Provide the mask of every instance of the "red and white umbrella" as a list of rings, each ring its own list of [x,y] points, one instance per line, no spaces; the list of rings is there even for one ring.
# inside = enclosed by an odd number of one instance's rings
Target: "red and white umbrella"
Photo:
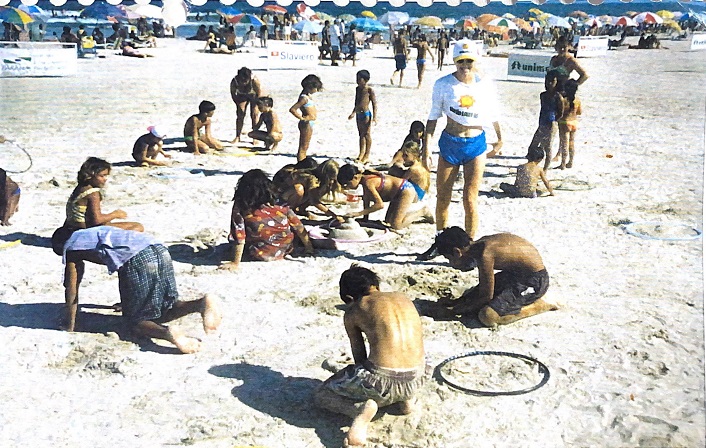
[[[626,26],[624,27],[633,26],[638,26],[638,23],[633,19],[626,16],[622,16],[620,17],[614,18],[612,24],[618,26]]]
[[[644,12],[639,14],[633,18],[638,24],[646,23],[649,24],[659,24],[663,23],[663,19],[655,13],[649,12]]]
[[[265,11],[277,14],[283,14],[287,13],[287,9],[283,7],[278,5],[267,5],[262,8]]]

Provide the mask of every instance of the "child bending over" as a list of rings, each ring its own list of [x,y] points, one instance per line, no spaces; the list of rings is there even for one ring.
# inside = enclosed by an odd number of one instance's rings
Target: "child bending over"
[[[256,103],[260,113],[259,120],[252,131],[247,135],[254,140],[262,140],[265,144],[265,148],[273,152],[276,150],[278,143],[283,139],[281,124],[276,113],[273,109],[273,100],[269,97],[259,97]],[[264,131],[259,130],[263,124],[266,130]]]
[[[357,83],[354,108],[348,118],[350,121],[355,115],[359,138],[359,156],[356,160],[364,164],[368,162],[369,157],[372,144],[371,131],[371,125],[377,122],[377,110],[375,93],[368,83],[370,79],[370,73],[366,70],[359,70],[356,75],[356,83]],[[372,113],[369,107],[372,105]]]
[[[528,162],[518,167],[514,185],[502,182],[500,188],[512,197],[519,198],[534,198],[541,194],[537,189],[537,185],[540,178],[552,197],[554,195],[553,190],[546,177],[544,170],[540,168],[539,164],[545,156],[544,152],[539,146],[534,146],[529,149],[527,157]]]
[[[196,155],[209,152],[210,148],[218,150],[223,150],[223,145],[211,135],[211,120],[216,108],[212,102],[208,101],[202,101],[199,105],[199,113],[188,118],[185,124],[183,133],[187,148]],[[205,130],[201,132],[202,127]]]
[[[294,242],[295,234],[304,246],[306,254],[313,254],[314,249],[308,237],[308,233],[297,216],[288,206],[276,205],[273,184],[262,170],[256,169],[245,173],[238,182],[235,193],[231,219],[229,239],[234,243],[235,249],[232,258],[221,267],[232,270],[237,269],[241,260],[252,261],[272,261],[282,259],[294,249]]]
[[[156,159],[160,154],[167,158],[171,158],[171,155],[166,154],[163,150],[163,140],[166,135],[155,126],[148,127],[149,133],[143,135],[138,138],[134,144],[132,154],[133,157],[138,164],[143,167],[147,167],[151,165],[156,166],[164,166],[169,164],[165,161],[161,161]]]

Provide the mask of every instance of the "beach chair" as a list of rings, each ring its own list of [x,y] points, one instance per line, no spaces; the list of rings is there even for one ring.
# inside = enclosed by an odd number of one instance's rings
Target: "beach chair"
[[[78,46],[78,55],[83,58],[91,56],[96,57],[98,56],[97,51],[96,45],[95,41],[92,36],[85,36],[81,39],[81,43]]]

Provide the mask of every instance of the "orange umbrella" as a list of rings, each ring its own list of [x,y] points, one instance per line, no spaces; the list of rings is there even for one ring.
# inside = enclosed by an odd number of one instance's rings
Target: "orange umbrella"
[[[505,30],[500,27],[489,26],[488,23],[493,20],[499,18],[499,16],[492,14],[483,14],[477,17],[477,23],[478,27],[492,33],[502,34]]]
[[[516,18],[512,20],[520,29],[526,31],[531,32],[533,29],[532,25],[526,21],[520,18]]]

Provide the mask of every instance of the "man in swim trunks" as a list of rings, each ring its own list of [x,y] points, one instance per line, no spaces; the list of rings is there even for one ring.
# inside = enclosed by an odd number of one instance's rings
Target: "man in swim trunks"
[[[139,336],[162,339],[171,342],[183,353],[194,353],[200,349],[200,340],[185,334],[174,326],[166,327],[164,323],[198,311],[202,316],[204,329],[207,334],[216,331],[221,319],[217,298],[207,295],[198,300],[188,301],[179,300],[171,257],[168,251],[163,245],[147,234],[108,226],[99,226],[74,231],[63,244],[58,242],[63,248],[65,297],[66,303],[64,328],[71,332],[75,331],[78,308],[79,287],[84,273],[86,261],[106,266],[109,273],[118,272],[121,304],[123,320],[129,329]]]
[[[390,79],[390,84],[394,86],[394,79],[399,71],[399,86],[401,87],[405,70],[407,65],[407,61],[409,56],[408,42],[405,36],[405,29],[398,30],[398,35],[393,42],[394,57],[396,65],[396,69]]]
[[[403,293],[379,291],[379,278],[373,271],[353,264],[340,278],[340,297],[349,306],[344,315],[344,325],[350,341],[354,364],[344,368],[324,382],[315,395],[315,401],[318,406],[336,413],[348,415],[354,419],[344,442],[344,446],[364,445],[367,437],[367,428],[379,408],[398,403],[403,414],[408,414],[413,411],[412,400],[416,391],[423,383],[425,368],[421,320],[413,303]],[[366,350],[363,333],[368,340],[370,351]]]
[[[418,73],[418,84],[417,88],[418,90],[421,86],[425,69],[425,65],[426,61],[425,57],[427,53],[431,56],[432,62],[434,62],[434,56],[430,49],[424,34],[421,34],[417,40],[413,42],[413,47],[417,49],[417,57],[416,62]]]
[[[544,301],[543,298],[549,286],[549,277],[540,255],[535,247],[526,240],[514,234],[504,233],[491,235],[472,241],[466,232],[458,226],[446,229],[436,237],[435,244],[439,253],[447,258],[452,267],[461,270],[470,270],[477,266],[479,270],[479,284],[456,300],[440,299],[440,304],[444,305],[443,315],[459,315],[476,314],[483,324],[490,327],[508,324],[543,312],[559,309],[556,305]]]

